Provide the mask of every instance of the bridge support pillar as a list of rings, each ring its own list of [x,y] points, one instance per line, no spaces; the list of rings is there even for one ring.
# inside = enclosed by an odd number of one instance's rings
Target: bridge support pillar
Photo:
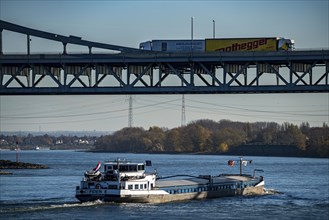
[[[66,56],[67,52],[66,49],[67,43],[64,43],[63,41],[63,54],[65,54]]]
[[[4,54],[3,53],[2,46],[2,33],[3,29],[0,29],[0,55]]]
[[[27,35],[27,54],[30,55],[30,44],[31,38],[30,40],[30,35]]]

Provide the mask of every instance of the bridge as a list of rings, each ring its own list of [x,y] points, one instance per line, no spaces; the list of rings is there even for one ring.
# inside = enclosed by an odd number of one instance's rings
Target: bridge
[[[328,80],[329,74],[329,50],[306,50],[267,52],[215,52],[199,53],[195,52],[187,53],[170,53],[147,51],[122,46],[106,44],[84,40],[76,36],[65,36],[33,29],[21,26],[0,20],[0,95],[59,95],[68,94],[72,95],[87,94],[225,94],[232,93],[291,93],[314,92],[318,93],[329,92]],[[7,54],[3,51],[2,42],[2,34],[3,30],[20,33],[27,36],[27,49],[26,54]],[[39,54],[30,54],[30,36],[61,42],[63,46],[63,52],[58,54],[49,53]],[[74,44],[88,47],[89,53],[68,53],[66,44]],[[109,49],[109,53],[92,53],[93,48]]]

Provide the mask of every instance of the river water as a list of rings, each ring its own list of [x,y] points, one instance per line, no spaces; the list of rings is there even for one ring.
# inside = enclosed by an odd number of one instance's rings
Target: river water
[[[226,165],[229,159],[238,160],[239,156],[197,155],[136,154],[95,153],[72,151],[46,151],[19,151],[19,161],[48,165],[50,169],[30,170],[10,170],[14,175],[0,176],[0,219],[119,219],[256,219],[328,219],[329,213],[329,159],[275,157],[244,157],[254,161],[243,168],[245,173],[252,173],[254,169],[264,169],[265,186],[269,194],[263,196],[233,197],[204,200],[199,200],[161,204],[125,204],[105,203],[100,201],[83,203],[78,202],[74,197],[75,189],[82,177],[84,172],[94,167],[97,163],[118,158],[124,158],[136,162],[152,161],[152,167],[147,167],[152,171],[156,168],[160,176],[179,174],[188,174],[193,175],[206,174],[217,175],[221,173],[239,173],[239,166],[230,167]],[[0,159],[16,160],[16,153],[12,151],[1,151]]]

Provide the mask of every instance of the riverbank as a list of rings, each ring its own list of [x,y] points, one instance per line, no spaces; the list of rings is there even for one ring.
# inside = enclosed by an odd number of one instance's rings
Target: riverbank
[[[48,169],[49,167],[45,165],[37,164],[28,163],[20,162],[15,162],[8,160],[0,160],[0,175],[9,175],[13,173],[5,171],[1,170],[3,169]]]
[[[131,151],[126,152],[124,151],[116,151],[91,149],[85,152],[102,153],[136,153],[159,154],[180,154],[185,155],[183,154],[190,155],[223,155],[230,156],[228,155],[234,156],[238,155],[243,156],[251,156],[274,157],[289,157],[312,158],[329,158],[329,154],[325,154],[321,155],[316,152],[317,151],[311,150],[307,150],[303,151],[296,146],[286,145],[241,145],[233,148],[225,152],[198,152],[188,151],[190,152],[184,151],[180,152],[174,151],[147,151],[143,152]]]

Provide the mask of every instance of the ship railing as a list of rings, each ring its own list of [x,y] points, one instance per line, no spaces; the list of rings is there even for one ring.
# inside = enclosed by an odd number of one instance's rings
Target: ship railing
[[[260,169],[254,169],[253,176],[254,179],[256,176],[256,171],[259,172],[264,172],[264,170]]]

